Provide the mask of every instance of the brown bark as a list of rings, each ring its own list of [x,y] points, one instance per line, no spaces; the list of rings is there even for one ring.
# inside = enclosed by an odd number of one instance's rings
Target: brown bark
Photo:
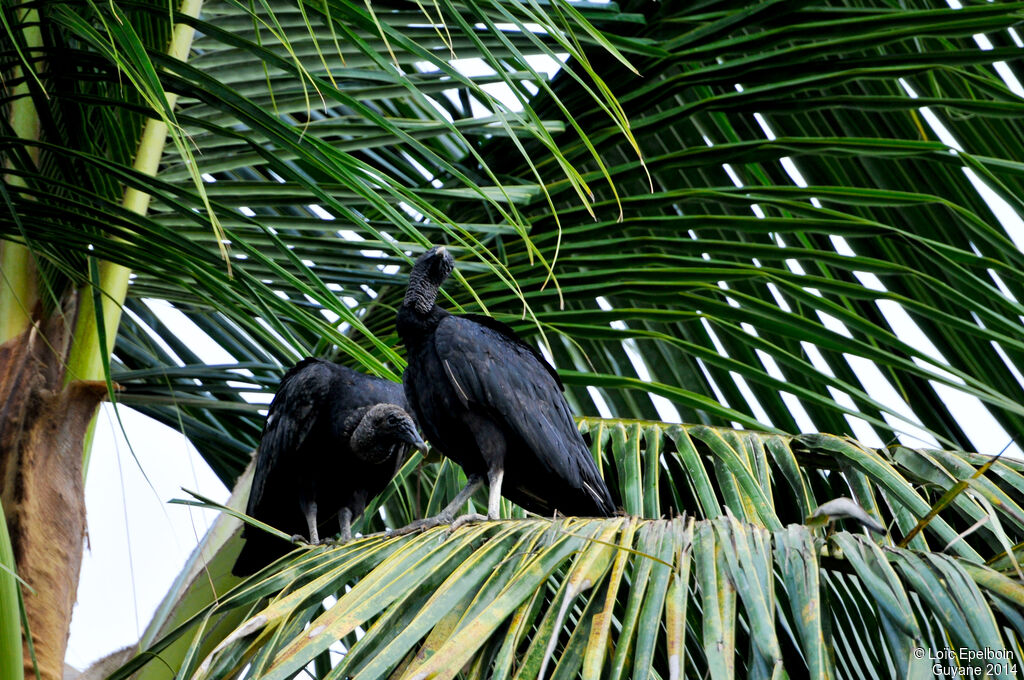
[[[84,437],[97,407],[107,391],[104,383],[77,381],[64,385],[66,359],[74,321],[74,297],[67,305],[0,346],[0,493],[17,562],[18,573],[35,591],[24,590],[25,606],[39,670],[43,680],[61,680],[71,614],[76,595],[85,533],[85,509],[82,465]],[[25,677],[33,677],[32,662],[25,647]],[[34,319],[42,317],[38,307]]]

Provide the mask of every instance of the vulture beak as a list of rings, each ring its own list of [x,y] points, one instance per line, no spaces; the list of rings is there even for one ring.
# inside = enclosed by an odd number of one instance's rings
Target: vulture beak
[[[429,447],[420,437],[414,426],[410,422],[402,431],[402,440],[414,447],[424,454],[426,454]]]

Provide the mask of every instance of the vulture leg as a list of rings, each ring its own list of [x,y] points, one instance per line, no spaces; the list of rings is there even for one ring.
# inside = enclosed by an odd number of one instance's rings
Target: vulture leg
[[[501,488],[503,476],[503,466],[493,466],[488,472],[488,479],[489,493],[487,519],[491,520],[495,520],[499,519],[500,512]]]
[[[346,543],[351,540],[351,529],[352,511],[347,507],[343,507],[339,512],[339,522],[341,529],[340,543]]]
[[[395,531],[392,535],[404,535],[415,531],[428,529],[443,524],[451,524],[456,513],[483,484],[483,477],[474,474],[469,477],[466,485],[448,505],[435,516],[417,520]],[[471,514],[460,516],[457,521],[470,521],[465,518],[476,519],[486,519],[481,516]]]
[[[458,517],[452,522],[450,532],[466,524],[478,521],[495,520],[500,519],[501,486],[503,477],[503,468],[500,466],[494,466],[488,472],[488,508],[487,517],[476,513],[470,513],[464,514]]]
[[[463,514],[452,521],[450,532],[466,524],[478,521],[496,520],[500,518],[501,487],[503,476],[503,468],[499,465],[494,465],[488,471],[488,510],[486,516],[475,513]]]
[[[457,512],[482,485],[483,481],[482,477],[478,475],[471,475],[468,479],[465,487],[457,495],[436,517],[442,519],[442,523],[450,523]]]
[[[470,411],[466,416],[465,420],[487,465],[488,501],[487,517],[473,513],[461,516],[453,522],[453,529],[466,523],[474,521],[499,519],[501,491],[507,445],[504,432],[489,418]]]
[[[301,508],[306,520],[309,534],[309,543],[316,546],[319,542],[319,538],[317,528],[317,505],[315,501],[304,498],[300,500]]]

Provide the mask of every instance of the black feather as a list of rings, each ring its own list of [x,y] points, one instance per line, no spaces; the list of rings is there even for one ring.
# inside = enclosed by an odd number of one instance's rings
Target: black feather
[[[257,453],[254,474],[246,513],[288,534],[307,536],[307,524],[300,504],[303,497],[315,499],[317,506],[317,525],[325,529],[324,535],[335,535],[340,529],[338,512],[347,507],[353,519],[361,514],[367,502],[383,490],[402,464],[411,445],[420,443],[401,385],[319,359],[307,358],[295,365],[285,375],[270,407]],[[239,576],[252,574],[295,547],[290,543],[246,524],[242,534],[246,541],[232,571]],[[368,436],[353,436],[366,418],[362,433],[369,428]],[[378,404],[394,404],[394,408],[381,408]]]
[[[397,315],[397,330],[406,346],[408,366],[402,378],[409,403],[431,444],[462,467],[467,475],[484,475],[496,465],[504,471],[501,494],[528,510],[546,516],[557,510],[565,515],[608,516],[615,512],[614,502],[574,422],[556,372],[535,349],[521,340],[511,328],[492,318],[475,315],[453,316],[435,304],[424,312],[423,300],[435,301],[438,290],[452,268],[451,257],[445,250],[434,248],[416,261],[404,303]]]

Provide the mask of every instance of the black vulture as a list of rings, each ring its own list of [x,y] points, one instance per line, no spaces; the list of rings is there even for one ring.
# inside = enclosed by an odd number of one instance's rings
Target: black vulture
[[[420,527],[452,521],[455,512],[486,480],[489,488],[488,519],[497,519],[501,494],[533,513],[549,516],[557,511],[565,515],[610,516],[616,511],[613,499],[572,417],[559,376],[535,349],[523,342],[510,327],[490,317],[478,315],[453,316],[435,304],[438,291],[455,266],[452,257],[442,245],[426,252],[414,263],[404,301],[397,314],[397,330],[406,347],[408,365],[402,377],[407,399],[430,444],[461,466],[470,480],[466,487],[436,518],[421,521]]]
[[[308,536],[310,544],[320,543],[318,525],[337,520],[343,540],[350,539],[351,521],[362,513],[368,501],[382,491],[403,463],[411,445],[426,450],[409,413],[402,387],[397,383],[363,374],[341,365],[310,357],[296,364],[285,375],[270,406],[257,453],[255,469],[246,514],[296,537]],[[246,541],[232,572],[241,576],[252,574],[292,549],[289,543],[247,524],[242,532]]]

